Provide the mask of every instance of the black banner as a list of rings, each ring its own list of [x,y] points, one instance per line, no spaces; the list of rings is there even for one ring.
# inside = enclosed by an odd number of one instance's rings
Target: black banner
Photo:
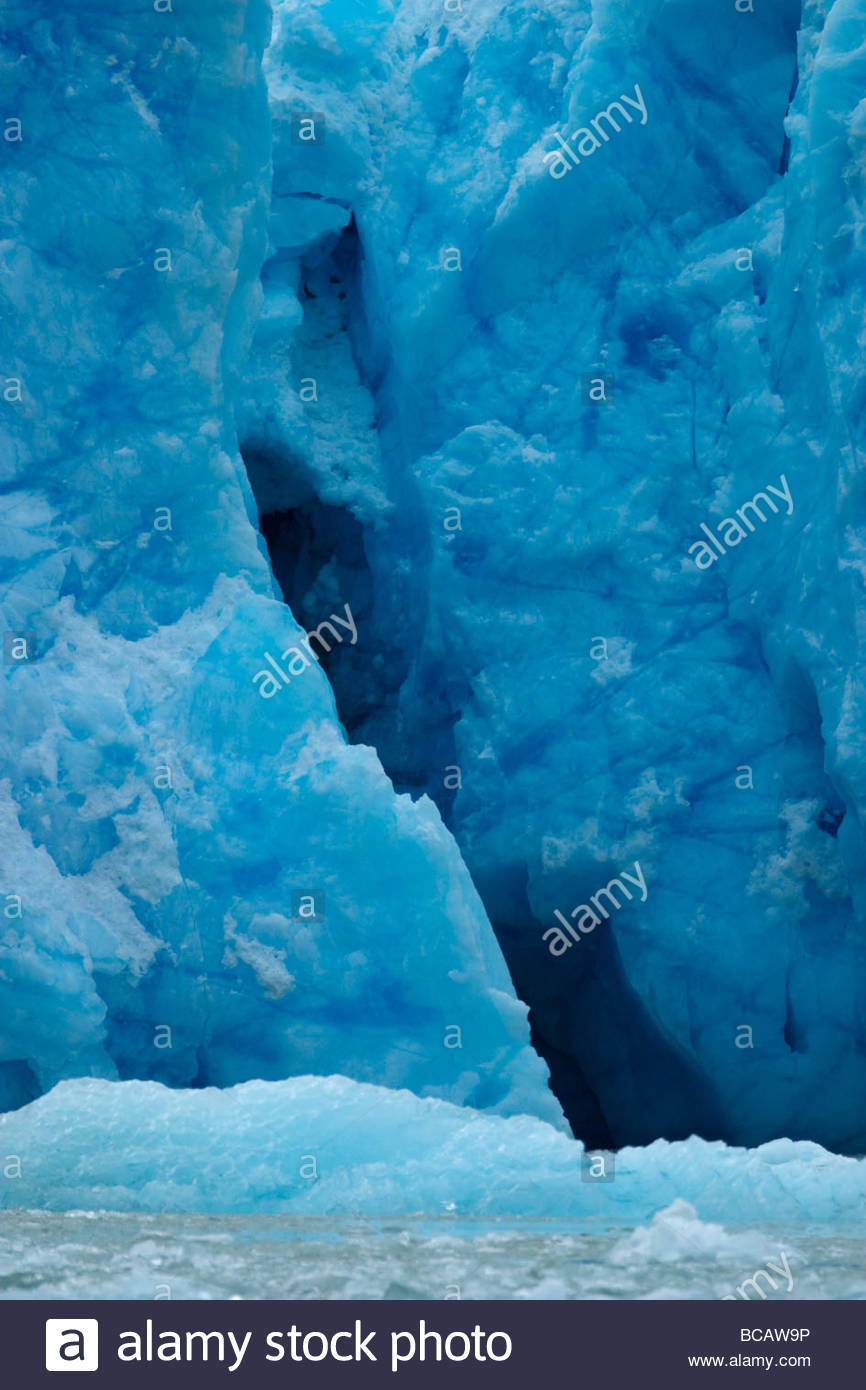
[[[55,1375],[69,1370],[91,1375],[90,1384],[116,1387],[175,1386],[187,1388],[296,1386],[425,1387],[460,1385],[534,1390],[539,1378],[566,1377],[565,1385],[687,1387],[728,1380],[742,1385],[771,1378],[833,1390],[862,1375],[862,1304],[808,1301],[731,1303],[719,1302],[330,1302],[0,1303],[4,1384],[21,1387],[56,1385]]]

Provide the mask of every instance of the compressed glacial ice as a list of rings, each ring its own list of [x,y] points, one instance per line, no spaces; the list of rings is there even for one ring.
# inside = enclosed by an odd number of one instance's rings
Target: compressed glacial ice
[[[592,1161],[581,1165],[583,1145],[533,1116],[502,1117],[338,1077],[304,1076],[277,1082],[252,1081],[232,1088],[179,1091],[152,1082],[64,1081],[33,1103],[0,1118],[0,1150],[5,1164],[0,1199],[5,1209],[217,1212],[291,1214],[436,1215],[573,1219],[579,1229],[639,1226],[679,1199],[681,1205],[661,1223],[668,1233],[632,1236],[650,1252],[665,1241],[673,1252],[694,1234],[689,1204],[702,1222],[771,1220],[808,1229],[838,1230],[862,1222],[866,1206],[866,1161],[831,1154],[812,1142],[778,1140],[748,1151],[696,1138],[617,1152],[611,1181],[592,1180]],[[743,1242],[729,1253],[749,1254]]]
[[[275,196],[263,282],[266,309],[238,401],[240,439],[279,581],[294,611],[314,616],[333,583],[364,596],[364,628],[353,658],[328,669],[351,738],[375,745],[394,783],[437,800],[481,894],[575,1132],[600,1145],[702,1134],[748,1144],[787,1134],[857,1153],[866,1148],[866,851],[863,835],[866,705],[862,656],[864,391],[863,0],[756,5],[665,3],[375,3],[357,6],[279,4],[264,66],[271,96]],[[637,862],[648,888],[554,958],[541,936]],[[581,158],[553,163],[558,139],[575,134]],[[316,139],[299,140],[298,112],[316,116]],[[304,211],[320,206],[318,241]]]
[[[396,795],[373,749],[348,746],[330,687],[315,659],[300,660],[267,700],[254,678],[305,636],[275,589],[237,441],[232,408],[259,309],[271,186],[269,118],[260,58],[270,30],[266,0],[204,0],[166,12],[133,0],[111,0],[92,11],[12,1],[3,19],[4,110],[21,123],[0,140],[0,376],[0,511],[3,521],[0,609],[6,634],[33,634],[35,660],[3,664],[0,752],[0,1109],[23,1104],[65,1076],[153,1077],[178,1087],[329,1071],[499,1110],[559,1114],[482,904],[434,804]],[[322,219],[295,219],[299,237],[322,235]]]
[[[572,1145],[535,1120],[466,1116],[468,1131],[516,1145],[491,1195],[444,1137],[439,1176],[420,1163],[286,1190],[219,1119],[248,1104],[205,1088],[332,1073],[488,1111],[558,1119],[541,1055],[575,1131],[594,1146],[687,1140],[648,1150],[644,1206],[681,1195],[714,1221],[727,1201],[808,1201],[844,1213],[862,1169],[795,1146],[782,1164],[687,1137],[751,1144],[787,1136],[858,1154],[866,1147],[866,688],[863,673],[863,164],[866,0],[783,0],[743,13],[724,3],[500,0],[280,0],[270,24],[266,0],[194,0],[163,13],[137,0],[106,0],[95,8],[8,0],[0,43],[5,98],[0,117],[0,611],[4,634],[35,643],[34,660],[3,661],[0,751],[0,1105],[36,1144],[35,1115],[67,1158],[21,1180],[35,1203],[141,1191],[100,1151],[86,1172],[72,1094],[110,1126],[124,1163],[157,1162],[123,1143],[135,1096],[162,1096],[151,1123],[218,1132],[249,1202],[403,1202],[582,1210]],[[541,935],[634,864],[647,888],[555,957]],[[230,1200],[202,1143],[169,1174],[151,1169],[152,1202]],[[283,656],[347,604],[357,631],[314,662]],[[615,119],[563,176],[544,156],[607,109]],[[737,526],[723,522],[771,485],[791,500]],[[261,1103],[249,1101],[249,1134],[281,1175]],[[628,1198],[620,1181],[592,1196],[611,1211]],[[522,1141],[534,1134],[545,1178],[539,1189]],[[135,1089],[131,1078],[197,1089],[189,1095]],[[609,104],[641,94],[628,122]]]

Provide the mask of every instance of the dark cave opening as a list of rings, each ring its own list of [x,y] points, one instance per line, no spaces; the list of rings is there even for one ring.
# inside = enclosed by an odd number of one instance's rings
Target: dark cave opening
[[[266,542],[274,577],[292,614],[306,631],[314,630],[334,612],[342,613],[347,602],[357,627],[358,641],[316,646],[317,655],[335,691],[340,717],[350,739],[373,710],[379,708],[387,694],[377,676],[382,666],[372,663],[364,635],[370,631],[373,600],[373,581],[364,550],[363,527],[346,509],[322,503],[314,497],[307,504],[266,513],[260,517],[260,531]]]
[[[690,1055],[666,1035],[627,978],[611,919],[555,960],[540,939],[546,925],[534,917],[526,892],[526,871],[515,866],[508,878],[509,919],[494,907],[495,891],[479,886],[512,977],[516,993],[528,1005],[532,1045],[548,1066],[551,1086],[575,1134],[589,1148],[609,1150],[662,1138],[674,1141],[696,1133],[707,1139],[725,1138],[721,1107],[710,1079]],[[590,898],[591,884],[577,885],[577,897]],[[613,878],[617,870],[611,865],[607,878]]]
[[[790,160],[790,139],[783,124],[783,140],[778,169],[779,175],[786,175]],[[785,114],[786,120],[797,92],[799,81],[799,64],[795,60],[793,76],[789,92],[788,103]]]
[[[448,825],[457,789],[455,776],[445,771],[455,765],[453,727],[458,718],[463,687],[430,661],[410,659],[412,606],[398,582],[389,594],[378,593],[367,554],[364,526],[349,510],[310,496],[294,507],[263,513],[259,525],[282,596],[299,624],[309,632],[348,603],[357,627],[357,642],[341,644],[317,653],[333,689],[339,717],[351,742],[374,746],[396,791],[430,795]],[[424,726],[408,721],[399,703],[408,681],[413,684],[415,707],[423,709]]]

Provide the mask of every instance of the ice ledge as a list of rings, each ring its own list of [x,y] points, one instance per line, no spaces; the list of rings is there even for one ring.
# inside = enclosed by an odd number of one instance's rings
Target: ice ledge
[[[692,1204],[702,1220],[768,1220],[837,1230],[866,1208],[866,1160],[837,1156],[810,1142],[778,1140],[751,1150],[695,1139],[619,1151],[613,1181],[592,1181],[582,1169],[583,1146],[531,1116],[500,1117],[335,1076],[305,1076],[277,1082],[252,1081],[229,1089],[173,1090],[151,1081],[66,1080],[22,1110],[0,1117],[0,1206],[17,1209],[400,1215],[409,1213],[570,1218],[584,1226],[633,1226],[680,1198]]]

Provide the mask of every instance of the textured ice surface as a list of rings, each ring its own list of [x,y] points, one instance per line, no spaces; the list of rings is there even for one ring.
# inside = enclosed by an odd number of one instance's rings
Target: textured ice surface
[[[3,666],[0,753],[0,1108],[22,1104],[63,1076],[154,1077],[178,1086],[332,1071],[502,1110],[558,1114],[491,929],[456,846],[432,803],[396,795],[372,748],[348,747],[323,671],[312,661],[268,700],[253,681],[268,652],[279,655],[303,636],[275,591],[239,451],[231,406],[260,304],[270,182],[269,123],[260,59],[270,23],[265,0],[199,0],[169,14],[132,0],[110,0],[92,12],[43,0],[3,10],[4,109],[21,120],[21,140],[2,140],[0,372],[12,382],[0,405],[0,512],[4,520],[0,605],[5,631],[36,634],[36,660]]]
[[[862,1153],[866,1140],[863,578],[865,0],[779,1],[740,15],[731,4],[466,0],[459,14],[431,0],[303,0],[278,4],[270,49],[265,0],[193,0],[165,14],[135,0],[86,7],[11,0],[3,20],[4,124],[0,148],[0,612],[5,633],[35,633],[36,661],[3,665],[0,753],[0,1106],[23,1105],[62,1077],[145,1078],[194,1087],[330,1072],[494,1110],[556,1114],[492,932],[492,922],[569,1116],[594,1145],[703,1134],[749,1144],[783,1133]],[[355,1175],[401,1201],[524,1202],[532,1212],[585,1201],[570,1145],[523,1120],[545,1153],[545,1187],[515,1156],[493,1196],[446,1141],[442,1169]],[[787,1202],[775,1164],[689,1144],[642,1158],[666,1168],[661,1202],[722,1165],[717,1211],[753,1169]],[[635,861],[649,892],[555,959],[540,934]],[[346,603],[358,634],[263,697],[253,677]],[[646,110],[558,180],[542,157],[620,96],[640,90]],[[700,569],[689,548],[769,483],[792,498]],[[809,1151],[789,1165],[827,1216],[860,1172]],[[35,1195],[127,1186],[98,1146],[89,1175],[73,1160],[81,1134]],[[281,1197],[242,1155],[248,1200],[365,1202],[335,1174]],[[225,1196],[216,1167],[152,1174],[154,1204],[184,1191]],[[219,1097],[209,1092],[162,1102],[218,1128]],[[587,402],[582,376],[613,377],[612,403]],[[324,922],[299,916],[298,894],[324,903]],[[313,144],[300,139],[304,112],[319,124]],[[630,1201],[619,1180],[599,1202]]]
[[[241,442],[279,580],[293,609],[312,621],[333,586],[364,596],[363,635],[351,657],[328,668],[351,737],[376,746],[396,784],[428,791],[448,819],[496,929],[562,1100],[579,1133],[601,1145],[701,1133],[747,1144],[785,1133],[860,1153],[866,1146],[866,853],[864,847],[863,529],[864,0],[736,6],[653,0],[637,5],[481,0],[459,5],[321,2],[279,5],[265,64],[274,121],[274,187],[263,317],[240,399]],[[540,936],[636,860],[649,892],[555,959]],[[632,109],[565,174],[543,158],[626,93]],[[582,378],[607,377],[607,404],[594,404]],[[318,120],[316,141],[299,140],[298,112]]]
[[[6,1208],[333,1214],[569,1217],[584,1229],[641,1224],[678,1198],[692,1205],[702,1221],[772,1221],[833,1230],[861,1225],[866,1211],[866,1161],[831,1154],[811,1142],[779,1140],[749,1151],[697,1139],[622,1150],[616,1155],[613,1181],[591,1181],[592,1165],[581,1174],[582,1145],[532,1116],[499,1117],[337,1077],[299,1077],[280,1082],[253,1081],[233,1088],[180,1092],[149,1082],[66,1081],[28,1106],[0,1118],[0,1148],[9,1174],[0,1186],[0,1199]],[[664,1239],[675,1249],[691,1217],[679,1208]],[[7,1154],[20,1157],[20,1177]]]

